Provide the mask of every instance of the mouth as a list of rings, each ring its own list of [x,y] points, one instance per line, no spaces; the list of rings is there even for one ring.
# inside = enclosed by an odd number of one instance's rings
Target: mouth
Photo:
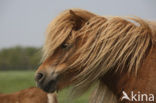
[[[56,87],[56,80],[51,80],[47,82],[45,82],[37,83],[37,87],[41,88],[43,90],[48,93],[52,93],[56,91],[57,90]]]

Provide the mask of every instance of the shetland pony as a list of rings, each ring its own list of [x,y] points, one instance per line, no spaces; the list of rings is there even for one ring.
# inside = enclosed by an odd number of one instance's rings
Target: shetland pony
[[[73,86],[73,90],[76,93],[81,94],[88,90],[94,84],[94,90],[90,98],[90,103],[125,103],[134,102],[138,103],[143,101],[148,102],[155,101],[154,95],[156,95],[156,27],[154,23],[149,21],[142,20],[141,18],[119,17],[106,17],[100,16],[84,10],[78,9],[74,9],[70,10],[67,10],[62,13],[51,22],[47,30],[46,40],[43,49],[43,54],[42,63],[36,72],[35,78],[39,87],[45,91],[50,93],[64,88],[71,85]],[[140,99],[141,93],[148,95],[150,100],[146,100],[146,98]],[[127,95],[130,99],[124,99],[121,97],[126,97]],[[129,97],[133,95],[131,93],[137,94],[134,97]]]
[[[48,94],[41,90],[41,89],[34,87],[30,88],[27,89],[23,90],[22,90],[18,92],[10,94],[0,94],[0,103],[58,103],[57,101],[57,97],[55,93]]]

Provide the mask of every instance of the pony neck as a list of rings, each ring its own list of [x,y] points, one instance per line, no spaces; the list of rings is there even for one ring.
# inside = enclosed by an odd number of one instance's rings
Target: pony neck
[[[143,65],[139,68],[137,76],[134,72],[134,75],[130,75],[126,72],[118,73],[108,72],[102,79],[102,80],[113,93],[117,96],[117,100],[121,99],[122,93],[124,90],[127,93],[133,92],[131,91],[138,93],[136,92],[147,93],[145,94],[151,93],[156,95],[156,75],[155,77],[156,71],[154,67],[156,67],[156,44],[154,44],[152,48],[149,52],[149,53],[145,59],[144,58]]]

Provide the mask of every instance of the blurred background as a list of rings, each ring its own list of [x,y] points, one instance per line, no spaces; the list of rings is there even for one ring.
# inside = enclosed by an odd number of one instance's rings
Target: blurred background
[[[99,15],[108,16],[112,15],[115,16],[137,16],[143,18],[143,19],[154,20],[156,21],[156,0],[74,0],[35,0],[0,0],[0,92],[9,93],[21,90],[35,85],[34,78],[34,73],[38,66],[39,66],[41,55],[40,49],[44,43],[44,37],[46,28],[50,21],[58,15],[61,11],[72,8],[79,8],[84,9],[90,11]],[[59,103],[64,103],[68,89],[66,89],[59,94]],[[88,100],[88,92],[85,95],[73,102],[76,103],[86,103]]]

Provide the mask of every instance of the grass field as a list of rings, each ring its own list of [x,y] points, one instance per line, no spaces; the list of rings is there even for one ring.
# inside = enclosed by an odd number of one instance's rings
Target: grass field
[[[0,71],[0,92],[5,93],[10,93],[14,92],[27,88],[34,86],[35,86],[34,75],[34,71]],[[88,101],[89,93],[87,93],[77,99],[74,99],[70,98],[69,93],[69,89],[67,89],[60,91],[58,97],[59,101],[59,103],[87,103]],[[69,97],[70,99],[68,99]]]

